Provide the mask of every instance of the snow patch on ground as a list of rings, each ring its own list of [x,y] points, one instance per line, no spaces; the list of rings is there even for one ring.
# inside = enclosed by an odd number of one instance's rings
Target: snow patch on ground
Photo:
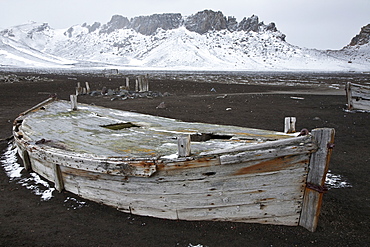
[[[9,144],[8,148],[6,150],[2,155],[0,159],[2,166],[10,180],[15,182],[32,191],[36,195],[40,196],[42,201],[47,201],[51,199],[52,195],[55,190],[48,182],[44,180],[36,173],[32,172],[28,175],[23,175],[22,172],[24,168],[18,161],[16,148],[13,147],[13,144]]]

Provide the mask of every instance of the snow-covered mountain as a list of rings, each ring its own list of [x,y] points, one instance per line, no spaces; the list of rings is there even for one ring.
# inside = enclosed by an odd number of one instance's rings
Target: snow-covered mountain
[[[76,25],[67,29],[53,29],[47,24],[31,23],[13,27],[0,31],[0,66],[37,67],[59,67],[63,68],[116,66],[121,67],[146,69],[213,70],[370,70],[370,45],[366,27],[362,30],[358,38],[349,45],[338,51],[324,51],[297,47],[285,41],[285,35],[278,30],[274,23],[264,24],[254,15],[239,22],[233,17],[225,17],[222,13],[209,10],[205,10],[190,16],[183,16],[179,14],[157,14],[149,16],[141,16],[130,19],[122,16],[116,15],[106,24],[95,23],[91,25],[86,24]]]

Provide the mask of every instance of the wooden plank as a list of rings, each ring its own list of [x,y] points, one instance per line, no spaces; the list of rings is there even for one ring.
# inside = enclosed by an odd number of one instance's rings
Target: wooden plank
[[[181,157],[185,157],[190,156],[191,152],[191,146],[190,135],[183,135],[178,137],[178,156]]]
[[[234,172],[230,171],[224,174],[217,172],[213,175],[204,175],[204,169],[199,169],[197,176],[191,176],[187,175],[187,171],[178,171],[176,178],[164,179],[168,176],[165,171],[159,173],[155,176],[147,178],[114,176],[93,172],[84,172],[80,170],[61,166],[63,177],[68,176],[73,178],[80,177],[91,187],[107,187],[108,190],[117,191],[117,193],[130,194],[137,196],[141,195],[145,196],[152,195],[188,194],[205,194],[214,193],[219,194],[239,192],[243,193],[262,192],[267,190],[271,187],[274,188],[282,188],[278,190],[284,190],[284,187],[291,188],[296,187],[299,194],[306,180],[305,175],[306,167],[300,167],[297,163],[297,167],[290,167],[286,170],[280,171],[268,172],[260,174],[245,174],[233,176],[227,175]]]
[[[296,131],[295,127],[296,121],[296,117],[285,117],[284,122],[284,133],[295,133]]]
[[[218,165],[214,173],[206,175],[207,167],[188,169],[169,170],[173,174],[167,174],[168,170],[160,170],[153,176],[148,178],[111,176],[107,174],[99,174],[87,171],[83,173],[79,170],[66,167],[62,167],[64,175],[66,189],[70,187],[82,197],[116,207],[120,210],[137,214],[174,219],[192,219],[198,214],[212,210],[218,213],[214,215],[208,214],[202,218],[197,216],[198,220],[204,219],[209,220],[224,220],[292,225],[297,225],[303,194],[303,185],[305,181],[306,168],[300,164],[300,159],[307,160],[307,155],[302,155],[302,158],[296,159],[296,165],[284,168],[280,171],[264,171],[260,174],[250,174],[246,173],[230,176],[247,165],[241,164],[223,166]],[[227,215],[231,212],[228,208],[238,207],[245,208],[246,212],[240,212],[241,217]],[[259,209],[263,219],[258,219],[259,216],[252,215],[256,212],[250,209],[255,207]],[[294,201],[297,206],[293,208],[288,205]],[[225,207],[225,210],[218,210],[217,207]],[[184,210],[183,215],[179,216],[180,210]],[[229,171],[222,173],[223,169]],[[270,209],[273,214],[266,211]],[[195,175],[194,169],[199,175]],[[278,211],[278,207],[283,208]]]
[[[91,90],[90,87],[89,82],[86,81],[85,83],[86,89],[86,94],[90,94]]]
[[[370,111],[370,102],[363,101],[359,100],[361,101],[356,101],[358,102],[354,101],[353,104],[353,109],[368,111]]]
[[[224,178],[222,187],[215,190],[213,186],[203,189],[204,185],[209,185],[210,180],[206,181],[202,180],[192,181],[184,186],[183,183],[177,183],[167,182],[165,183],[145,182],[154,178],[143,179],[135,178],[136,181],[129,181],[95,180],[85,179],[80,176],[73,176],[70,170],[64,177],[71,181],[66,183],[66,188],[72,187],[82,197],[122,209],[130,209],[132,213],[172,219],[219,220],[231,220],[229,208],[245,208],[245,212],[242,210],[239,215],[242,220],[238,220],[238,215],[233,216],[233,221],[252,222],[258,222],[258,217],[262,216],[261,221],[266,218],[278,218],[287,215],[295,215],[295,219],[299,218],[300,207],[303,194],[298,180],[298,185],[286,185],[276,186],[276,180],[291,182],[290,178],[281,179],[275,174],[270,174],[270,179],[264,179],[255,175],[252,181],[240,179],[230,179]],[[245,181],[252,186],[258,183],[265,183],[271,185],[263,187],[259,190],[252,189],[247,186],[243,187]],[[204,215],[204,217],[195,217],[194,215],[210,211],[217,212],[215,215]],[[297,221],[283,223],[289,225],[297,225]],[[181,216],[175,214],[183,210],[185,211]],[[293,201],[296,206],[292,207],[287,205],[292,205]],[[223,210],[216,209],[220,207],[226,208]],[[221,184],[221,180],[217,182],[214,184]],[[291,178],[296,178],[295,173]],[[139,184],[137,180],[143,181]]]
[[[77,95],[70,95],[71,107],[72,110],[75,111],[78,109],[77,106]]]
[[[351,83],[349,82],[346,83],[345,92],[346,90],[347,106],[349,110],[352,110],[353,109],[352,98],[352,90]]]
[[[314,152],[317,148],[316,144],[312,140],[312,136],[303,136],[301,137],[274,141],[253,145],[240,147],[240,148],[217,150],[210,152],[200,154],[210,154],[225,153],[225,155],[220,156],[221,164],[230,164],[237,163],[249,160],[262,159],[269,158],[273,158],[292,155],[301,154]]]
[[[351,83],[352,95],[353,98],[360,98],[366,100],[370,100],[370,86],[368,86],[357,84]]]
[[[64,188],[62,174],[60,168],[61,167],[57,164],[52,164],[52,166],[54,174],[54,181],[55,187],[58,192],[61,192]]]
[[[300,225],[313,232],[315,231],[317,226],[322,200],[323,193],[319,190],[311,189],[315,187],[320,188],[324,188],[325,179],[328,168],[333,146],[335,133],[334,129],[328,128],[323,128],[319,129],[312,130],[312,134],[318,142],[319,148],[317,152],[312,154],[310,161],[309,172],[307,178],[307,184],[312,186],[306,186],[305,191],[302,211],[299,224]]]
[[[370,110],[370,86],[355,84],[348,82],[345,89],[346,89],[347,105],[349,110],[355,109],[362,110]]]
[[[32,166],[30,158],[28,152],[26,150],[22,150],[20,156],[23,162],[24,168],[28,171],[32,171]]]

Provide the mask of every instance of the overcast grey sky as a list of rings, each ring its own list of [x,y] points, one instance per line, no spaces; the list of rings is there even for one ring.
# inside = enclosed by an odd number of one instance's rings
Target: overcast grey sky
[[[170,0],[0,0],[0,29],[33,21],[42,23],[47,22],[53,29],[68,28],[73,25],[86,23],[91,24],[96,21],[106,23],[110,20],[112,15],[118,14],[129,18],[142,15],[149,15],[157,13],[180,13],[184,15],[190,15],[205,9],[210,9],[216,11],[222,11],[225,16],[236,16],[238,23],[244,17],[248,17],[254,14],[265,23],[275,22],[279,30],[287,36],[286,41],[294,45],[310,48],[325,49],[339,49],[348,44],[353,36],[359,33],[361,27],[370,23],[370,0],[186,0],[182,1]]]

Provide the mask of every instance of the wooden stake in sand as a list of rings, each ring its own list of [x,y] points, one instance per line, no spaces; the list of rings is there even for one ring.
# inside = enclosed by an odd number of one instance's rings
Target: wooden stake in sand
[[[285,117],[284,133],[294,133],[296,132],[295,127],[296,121],[296,117]]]

